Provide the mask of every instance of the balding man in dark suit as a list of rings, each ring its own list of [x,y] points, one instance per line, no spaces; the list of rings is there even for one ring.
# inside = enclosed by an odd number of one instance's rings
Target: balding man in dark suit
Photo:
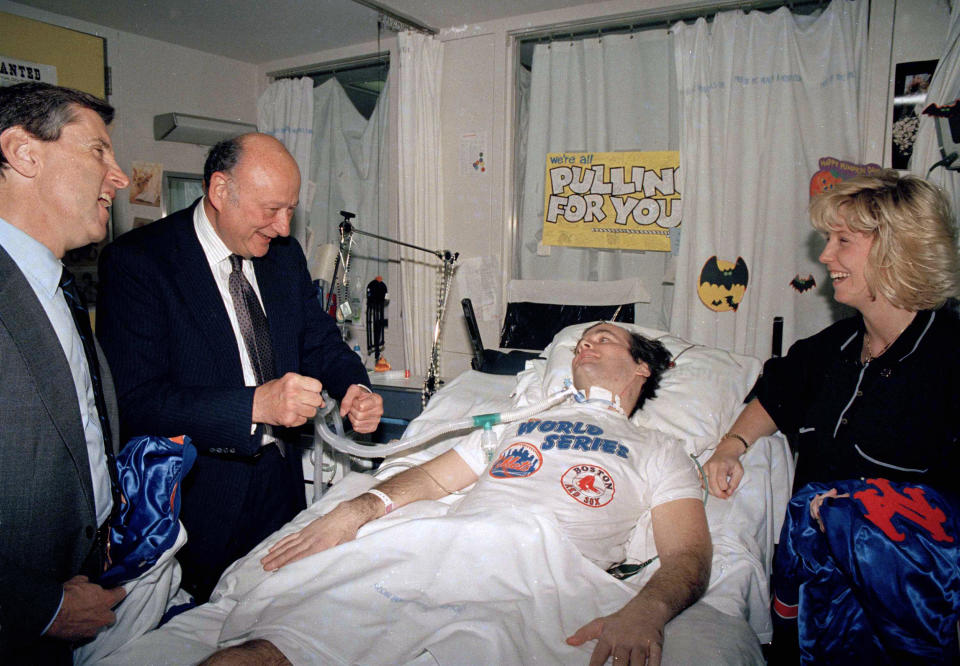
[[[101,254],[97,332],[116,377],[123,434],[189,435],[200,455],[184,484],[181,519],[188,532],[188,544],[176,555],[183,568],[183,587],[205,602],[224,569],[305,507],[301,460],[291,428],[304,424],[322,403],[322,387],[341,402],[341,414],[349,417],[356,432],[370,432],[376,428],[383,410],[381,398],[368,390],[369,380],[361,362],[343,341],[333,319],[323,312],[313,290],[302,249],[290,236],[290,220],[299,197],[300,175],[295,160],[274,137],[251,133],[213,146],[204,167],[205,196],[191,207],[120,237]]]

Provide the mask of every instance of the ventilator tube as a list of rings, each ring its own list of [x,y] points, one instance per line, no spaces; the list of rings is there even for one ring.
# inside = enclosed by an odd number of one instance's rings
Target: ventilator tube
[[[485,427],[484,442],[489,449],[493,436],[491,428],[493,425],[527,419],[560,403],[577,392],[572,388],[568,388],[533,405],[497,413],[475,415],[440,425],[423,433],[388,444],[358,444],[343,436],[342,423],[336,401],[323,392],[325,404],[314,419],[316,436],[321,438],[337,451],[363,458],[373,458],[386,457],[424,444],[445,434],[476,427]],[[326,415],[332,413],[337,433],[332,432],[326,422]]]

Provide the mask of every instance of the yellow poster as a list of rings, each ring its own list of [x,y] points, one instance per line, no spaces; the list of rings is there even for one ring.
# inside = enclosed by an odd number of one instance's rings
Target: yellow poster
[[[676,183],[679,167],[679,153],[675,151],[583,153],[552,153],[547,155],[543,239],[544,245],[640,250],[671,251],[669,230],[680,225],[682,208],[681,196]]]

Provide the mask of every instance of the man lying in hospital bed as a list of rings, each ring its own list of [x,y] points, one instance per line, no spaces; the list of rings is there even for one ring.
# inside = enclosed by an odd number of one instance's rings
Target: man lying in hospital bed
[[[491,466],[487,467],[477,435],[422,468],[406,472],[377,488],[385,497],[366,493],[307,526],[310,515],[301,515],[292,526],[303,529],[282,539],[267,553],[269,542],[226,572],[211,603],[177,619],[116,656],[117,662],[196,663],[220,646],[247,643],[242,652],[258,661],[257,648],[298,663],[517,663],[539,660],[576,664],[634,653],[657,657],[664,623],[701,594],[709,567],[709,551],[698,480],[680,445],[658,432],[634,429],[616,407],[628,411],[648,396],[665,359],[633,362],[624,329],[606,325],[587,330],[578,347],[573,373],[576,384],[587,390],[587,402],[564,404],[535,421],[509,425]],[[660,554],[641,592],[607,575],[601,567],[621,561],[630,531],[638,522],[646,532],[646,555]],[[695,628],[713,610],[699,603],[666,627],[665,661],[688,662],[691,646],[670,641],[672,634],[696,642]],[[308,557],[304,556],[352,538],[358,526],[397,505],[438,497],[480,478],[475,489],[448,515],[446,506],[424,501],[366,525],[359,539]],[[763,663],[753,634],[740,642],[736,663]],[[722,628],[742,639],[741,627],[732,622]],[[275,574],[264,574],[257,559],[270,569],[286,564]],[[707,652],[714,664],[724,660],[715,652]],[[671,630],[687,619],[687,631]]]

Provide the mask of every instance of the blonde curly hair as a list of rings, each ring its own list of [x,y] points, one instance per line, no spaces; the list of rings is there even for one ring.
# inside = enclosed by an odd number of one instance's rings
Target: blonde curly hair
[[[892,170],[883,170],[871,176],[856,177],[839,183],[831,190],[821,193],[812,199],[809,208],[812,226],[823,234],[843,228],[872,236],[874,241],[869,252],[865,278],[872,297],[881,295],[896,307],[912,311],[939,308],[949,298],[957,296],[959,287],[957,234],[949,203],[939,189],[924,179]]]

